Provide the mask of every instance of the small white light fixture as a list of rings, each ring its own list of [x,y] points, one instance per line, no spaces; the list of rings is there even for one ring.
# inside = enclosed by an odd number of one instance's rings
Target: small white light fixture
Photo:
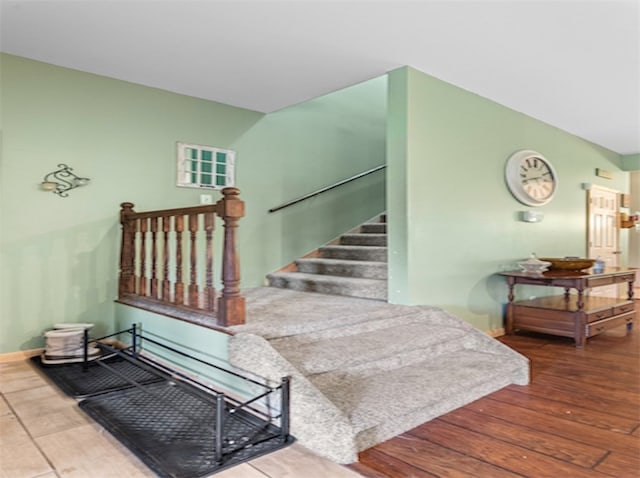
[[[88,185],[91,179],[84,177],[79,177],[72,172],[72,168],[64,164],[59,164],[57,170],[47,174],[40,186],[42,190],[52,192],[62,197],[68,197],[67,191],[82,186]]]
[[[540,211],[535,211],[529,210],[527,211],[521,211],[520,216],[522,221],[527,222],[533,223],[540,222],[544,219],[544,214]]]

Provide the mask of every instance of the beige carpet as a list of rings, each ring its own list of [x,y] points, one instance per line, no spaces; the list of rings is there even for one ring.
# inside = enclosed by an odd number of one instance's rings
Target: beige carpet
[[[304,446],[339,463],[357,462],[357,453],[363,450],[512,383],[527,384],[529,377],[528,360],[461,320],[438,308],[392,305],[380,301],[265,287],[245,291],[247,302],[247,324],[231,328],[237,333],[229,340],[229,354],[232,365],[277,382],[284,375],[292,376],[291,432]]]

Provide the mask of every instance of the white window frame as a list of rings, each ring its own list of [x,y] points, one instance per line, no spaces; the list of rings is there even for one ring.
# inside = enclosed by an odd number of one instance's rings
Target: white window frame
[[[177,175],[176,186],[180,187],[217,190],[235,185],[235,151],[203,145],[181,142],[177,142]],[[218,173],[219,166],[223,166],[225,173]],[[205,156],[212,158],[205,161]],[[205,170],[208,164],[210,171]],[[224,162],[220,161],[221,157],[224,158]]]

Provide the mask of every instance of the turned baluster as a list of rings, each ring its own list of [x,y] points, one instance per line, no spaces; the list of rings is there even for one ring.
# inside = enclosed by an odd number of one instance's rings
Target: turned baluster
[[[134,275],[135,247],[135,220],[130,219],[130,215],[135,213],[133,209],[134,204],[129,202],[121,203],[120,219],[122,231],[122,237],[120,263],[119,292],[119,298],[127,294],[131,294],[135,293],[135,279]]]
[[[184,215],[177,215],[175,218],[176,246],[176,281],[174,287],[174,303],[180,305],[184,304],[184,285],[182,281],[182,235],[184,228]]]
[[[215,289],[213,286],[213,240],[214,220],[215,218],[214,213],[204,213],[204,223],[206,243],[206,265],[205,288],[205,309],[212,312],[215,308]]]
[[[151,296],[156,299],[159,298],[158,294],[157,263],[157,236],[159,217],[153,217],[150,219],[151,223],[151,238],[152,244],[151,251],[152,255],[151,276],[150,282]]]
[[[166,302],[170,302],[171,290],[170,292],[169,269],[169,233],[171,230],[171,217],[165,215],[162,219],[163,243],[163,269],[162,292],[162,300]]]
[[[188,304],[190,307],[197,308],[199,307],[198,295],[197,272],[197,247],[198,215],[194,214],[189,215],[190,249],[190,281],[188,289]]]
[[[145,296],[147,295],[146,258],[146,238],[148,227],[148,222],[147,218],[140,218],[138,228],[140,235],[140,245],[139,262],[140,272],[138,280],[138,295]]]
[[[222,190],[224,197],[216,203],[216,213],[224,220],[224,239],[222,273],[223,290],[218,302],[218,319],[221,326],[226,326],[243,324],[245,319],[245,299],[240,294],[240,274],[239,259],[236,249],[236,232],[238,219],[244,216],[244,202],[238,198],[240,190],[230,187]]]

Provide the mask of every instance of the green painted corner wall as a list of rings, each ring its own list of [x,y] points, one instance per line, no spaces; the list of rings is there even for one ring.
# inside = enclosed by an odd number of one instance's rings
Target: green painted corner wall
[[[634,154],[624,155],[622,158],[622,163],[624,171],[640,171],[640,153],[638,154]]]
[[[621,156],[546,124],[406,66],[389,74],[388,160],[389,178],[406,173],[407,184],[390,180],[387,185],[389,200],[390,286],[390,300],[394,302],[440,306],[460,316],[482,330],[502,328],[502,311],[506,296],[506,285],[496,273],[511,267],[532,252],[545,256],[586,255],[586,194],[581,183],[592,183],[627,192],[629,187],[628,173],[622,171]],[[553,202],[538,209],[546,215],[542,223],[526,223],[518,220],[519,212],[530,208],[519,203],[509,194],[503,178],[506,159],[518,149],[534,149],[552,161],[559,176],[559,187]],[[614,171],[615,179],[610,181],[594,176],[596,167]]]
[[[247,207],[246,217],[242,220],[239,246],[244,284],[248,287],[262,285],[266,272],[274,271],[385,210],[385,172],[380,171],[315,197],[270,214],[269,209],[385,163],[386,98],[387,76],[378,78],[266,115],[232,145],[239,153],[237,176]]]
[[[384,176],[379,174],[328,195],[275,214],[267,214],[268,207],[384,162],[384,128],[386,113],[386,78],[378,79],[269,115],[3,54],[0,58],[1,145],[0,176],[0,353],[42,347],[42,332],[57,322],[95,322],[98,335],[113,330],[119,248],[118,204],[125,201],[135,202],[137,211],[197,205],[201,190],[175,187],[175,142],[180,141],[236,149],[237,184],[247,205],[247,217],[242,220],[239,233],[243,287],[259,286],[266,274],[360,222],[384,208]],[[39,190],[39,182],[60,163],[67,163],[80,175],[91,178],[90,185],[72,191],[67,199]]]

